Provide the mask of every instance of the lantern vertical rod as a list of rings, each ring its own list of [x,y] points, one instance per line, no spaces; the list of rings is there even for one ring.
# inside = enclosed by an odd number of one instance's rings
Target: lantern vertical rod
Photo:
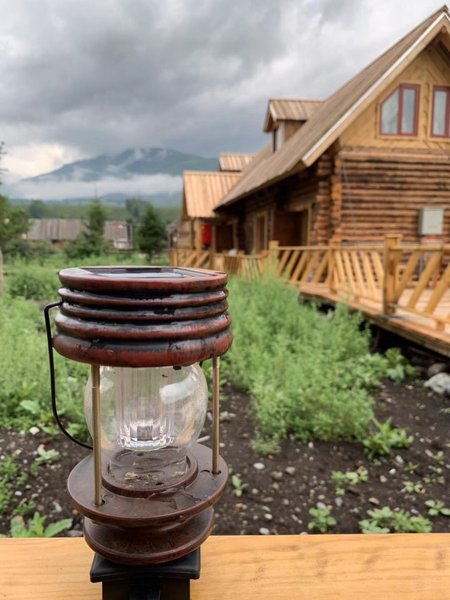
[[[93,442],[94,466],[95,504],[99,507],[102,503],[102,466],[101,443],[101,426],[100,403],[100,367],[97,365],[91,365],[92,391],[92,406],[93,428]]]
[[[212,421],[212,473],[216,474],[220,472],[219,467],[220,443],[219,429],[220,413],[220,405],[219,401],[220,391],[220,357],[213,357],[213,384]]]

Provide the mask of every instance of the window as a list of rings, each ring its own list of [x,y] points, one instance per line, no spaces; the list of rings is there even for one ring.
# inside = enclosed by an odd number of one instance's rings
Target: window
[[[381,133],[385,135],[408,135],[413,136],[417,135],[419,86],[402,84],[381,104]]]
[[[432,126],[432,135],[439,137],[450,137],[450,88],[442,87],[434,87],[433,92]]]

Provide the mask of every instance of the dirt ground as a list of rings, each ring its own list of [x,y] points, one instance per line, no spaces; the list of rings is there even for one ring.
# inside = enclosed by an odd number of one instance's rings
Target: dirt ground
[[[376,394],[376,415],[381,420],[391,417],[395,425],[406,428],[415,440],[410,448],[397,450],[378,465],[369,460],[360,445],[344,443],[315,443],[303,444],[291,439],[283,443],[279,454],[267,457],[258,456],[249,445],[254,435],[254,427],[250,412],[250,399],[227,383],[224,390],[222,409],[225,413],[221,425],[222,453],[233,474],[238,474],[245,488],[240,498],[231,484],[216,508],[216,534],[299,534],[308,532],[309,510],[318,503],[331,507],[336,524],[331,531],[338,533],[359,533],[358,521],[365,517],[368,510],[379,507],[399,508],[427,516],[426,500],[440,500],[450,505],[449,492],[450,465],[449,446],[450,415],[440,411],[450,405],[450,401],[429,391],[421,382],[401,383],[385,382]],[[54,463],[41,465],[34,476],[30,474],[26,482],[13,488],[13,499],[0,518],[0,533],[7,533],[14,508],[31,500],[36,504],[34,509],[48,516],[47,522],[69,517],[73,518],[73,528],[61,535],[81,536],[81,519],[70,507],[65,488],[67,477],[72,467],[85,455],[85,451],[60,436],[52,438],[43,433],[16,432],[0,429],[0,458],[12,455],[25,472],[35,460],[37,447],[42,443],[46,450],[56,449],[61,455]],[[336,485],[331,480],[331,470],[353,471],[362,466],[368,470],[368,482],[349,488],[343,496],[336,495]],[[450,517],[440,516],[432,518],[433,532],[450,532]],[[408,493],[404,489],[406,481],[422,484],[423,490]]]

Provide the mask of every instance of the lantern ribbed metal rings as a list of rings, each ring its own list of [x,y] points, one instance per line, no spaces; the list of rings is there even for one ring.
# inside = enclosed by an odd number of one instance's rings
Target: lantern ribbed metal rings
[[[88,267],[64,269],[59,275],[63,288],[59,290],[63,303],[55,321],[57,332],[54,339],[54,347],[57,352],[70,359],[95,365],[133,367],[182,366],[191,364],[224,354],[231,345],[232,337],[230,330],[231,317],[227,313],[226,274],[213,271],[171,267]]]

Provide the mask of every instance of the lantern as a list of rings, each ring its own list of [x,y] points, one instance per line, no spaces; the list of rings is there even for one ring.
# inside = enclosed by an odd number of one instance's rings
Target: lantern
[[[92,581],[103,581],[103,598],[129,598],[134,585],[160,586],[164,598],[169,598],[173,580],[199,576],[199,547],[211,531],[213,524],[213,505],[223,493],[227,479],[227,466],[219,454],[219,359],[231,346],[230,318],[227,312],[226,274],[220,272],[170,267],[91,267],[66,269],[59,272],[61,301],[45,308],[50,358],[52,399],[56,420],[62,426],[57,413],[52,349],[66,358],[91,364],[91,374],[86,386],[84,401],[86,420],[93,439],[93,452],[73,468],[68,480],[68,490],[73,506],[84,516],[84,535],[89,546],[97,553],[91,573]],[[212,449],[196,443],[207,414],[208,390],[201,363],[211,357],[213,362]],[[59,305],[55,320],[56,334],[51,335],[49,310]],[[188,588],[178,585],[174,597],[184,598]]]

